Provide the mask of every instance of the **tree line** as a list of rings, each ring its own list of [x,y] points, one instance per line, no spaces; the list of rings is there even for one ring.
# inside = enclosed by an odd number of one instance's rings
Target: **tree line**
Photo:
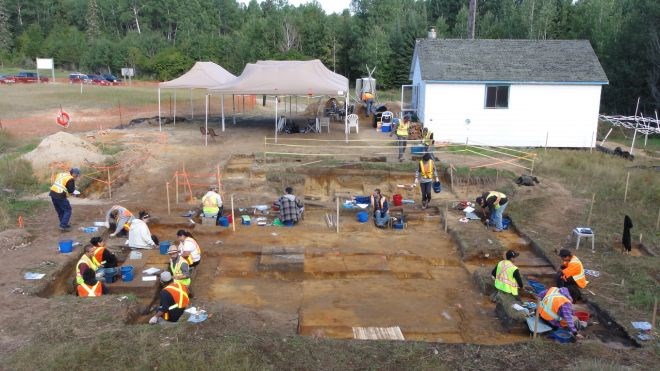
[[[59,69],[118,73],[121,67],[133,67],[139,76],[167,80],[186,72],[195,61],[214,61],[237,76],[246,64],[264,59],[320,59],[329,68],[353,80],[366,75],[368,66],[376,68],[374,76],[382,87],[391,88],[408,83],[410,65],[416,38],[426,37],[429,27],[435,26],[438,38],[467,38],[468,0],[352,0],[349,8],[341,14],[326,14],[317,2],[294,7],[285,0],[252,1],[246,5],[233,0],[0,0],[0,62],[4,65],[34,67],[36,57],[53,57]],[[610,81],[603,91],[601,111],[611,113],[629,114],[634,112],[637,97],[641,97],[642,111],[647,113],[657,109],[660,101],[660,44],[658,36],[659,0],[482,0],[477,2],[475,37],[486,39],[589,39]]]

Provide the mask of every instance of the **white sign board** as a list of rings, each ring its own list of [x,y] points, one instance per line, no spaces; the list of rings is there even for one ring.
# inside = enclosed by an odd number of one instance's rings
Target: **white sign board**
[[[134,69],[132,68],[122,68],[121,71],[122,76],[130,77],[134,76]]]
[[[46,59],[38,58],[36,59],[37,69],[53,69],[53,59]]]

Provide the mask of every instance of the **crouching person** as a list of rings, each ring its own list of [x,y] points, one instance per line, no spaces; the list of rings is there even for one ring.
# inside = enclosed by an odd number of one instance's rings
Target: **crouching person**
[[[94,269],[87,269],[82,273],[83,283],[77,285],[76,292],[77,296],[82,297],[97,297],[108,294],[108,288],[101,282],[97,281]]]
[[[374,213],[373,211],[374,222],[377,227],[382,228],[386,228],[390,217],[389,214],[389,205],[386,197],[382,195],[380,189],[375,189],[373,194],[371,196],[371,203],[373,207]]]
[[[188,291],[186,286],[178,282],[174,282],[171,273],[166,271],[161,273],[160,278],[162,286],[164,286],[160,293],[160,304],[155,315],[149,320],[149,324],[154,324],[170,322],[177,322],[185,310],[189,303]]]

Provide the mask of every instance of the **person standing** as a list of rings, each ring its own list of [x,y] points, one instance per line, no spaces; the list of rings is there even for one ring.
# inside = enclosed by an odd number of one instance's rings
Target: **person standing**
[[[112,237],[117,237],[126,236],[130,228],[130,224],[134,218],[133,214],[126,208],[122,206],[118,205],[113,205],[106,214],[106,225],[111,226],[110,219],[114,220],[115,226],[115,231],[108,236]]]
[[[583,338],[578,332],[577,326],[575,324],[576,320],[572,306],[573,300],[569,291],[564,287],[560,288],[552,287],[539,293],[538,297],[542,299],[539,304],[539,316],[551,326],[554,328],[565,327],[573,334],[576,339]]]
[[[433,152],[433,146],[435,142],[433,135],[433,132],[426,127],[424,127],[422,131],[422,143],[424,147],[424,151],[425,153],[429,153],[431,154],[431,158],[435,161],[437,161],[437,158],[435,156]]]
[[[371,204],[374,210],[373,214],[374,220],[375,225],[380,228],[386,227],[389,220],[389,205],[386,197],[382,195],[380,189],[375,189],[373,194],[371,196]]]
[[[97,281],[95,273],[92,269],[86,269],[82,275],[83,279],[83,283],[79,284],[76,288],[76,295],[80,297],[97,297],[108,294],[109,291],[107,287],[104,283]]]
[[[433,181],[439,182],[439,179],[435,165],[429,153],[425,153],[419,163],[415,176],[414,186],[416,186],[419,182],[422,195],[422,209],[426,209],[430,203]]]
[[[79,195],[79,191],[75,189],[75,181],[80,175],[80,170],[77,168],[71,168],[69,172],[62,172],[57,175],[54,182],[50,188],[49,195],[57,213],[59,221],[59,229],[64,232],[70,231],[71,227],[69,223],[72,213],[72,209],[69,201],[67,197],[68,194]]]
[[[503,193],[495,191],[490,191],[488,192],[484,192],[481,196],[476,198],[476,204],[480,206],[484,214],[488,213],[488,220],[487,225],[493,225],[494,227],[493,232],[500,232],[503,230],[502,217],[505,210],[508,205],[508,197]]]
[[[410,122],[410,118],[407,116],[403,118],[403,121],[398,121],[393,124],[392,131],[389,136],[396,134],[397,139],[398,151],[398,158],[400,162],[402,162],[406,147],[409,134]]]
[[[179,241],[179,252],[182,257],[186,260],[190,268],[197,266],[201,261],[201,249],[199,245],[190,232],[185,230],[177,230],[177,238]]]
[[[495,288],[505,293],[509,293],[514,296],[518,296],[518,290],[523,287],[521,276],[518,267],[513,264],[513,259],[519,256],[519,254],[512,250],[508,250],[505,255],[505,259],[499,262],[492,271],[491,274],[494,279],[494,284]]]
[[[584,288],[588,285],[582,263],[577,257],[573,255],[571,251],[567,249],[561,249],[559,255],[562,260],[561,269],[557,272],[556,281],[557,287],[566,287],[574,300],[580,300],[582,296],[581,293],[580,288]]]
[[[145,211],[139,211],[139,217],[131,222],[128,237],[128,245],[130,248],[147,249],[154,248],[158,243],[158,239],[156,236],[152,235],[147,224],[150,219],[149,213]]]
[[[374,103],[375,101],[375,96],[369,91],[367,91],[363,93],[362,100],[365,102],[366,106],[366,117],[369,117],[372,112]]]
[[[173,281],[172,276],[170,272],[165,271],[161,273],[160,278],[161,283],[164,287],[160,292],[160,303],[155,315],[150,318],[149,323],[153,325],[161,323],[172,322],[178,322],[178,321],[189,303],[189,297],[186,285]]]
[[[279,207],[279,216],[280,220],[283,224],[288,226],[292,226],[298,222],[301,217],[304,210],[304,205],[300,199],[293,195],[293,187],[286,187],[285,191],[286,193],[278,199],[275,203],[276,206]]]
[[[622,243],[624,247],[624,254],[628,254],[630,253],[632,249],[631,236],[630,229],[634,228],[633,227],[633,224],[631,218],[627,215],[625,215],[624,220],[624,228],[622,238]]]
[[[222,200],[220,194],[217,193],[218,189],[218,185],[211,185],[208,191],[202,198],[202,213],[204,217],[210,217],[208,218],[216,217],[216,225],[219,225],[219,220],[222,216],[223,210],[223,205]]]

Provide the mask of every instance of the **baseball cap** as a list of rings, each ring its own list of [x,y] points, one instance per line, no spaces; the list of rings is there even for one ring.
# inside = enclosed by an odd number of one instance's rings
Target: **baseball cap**
[[[75,175],[80,175],[81,173],[79,168],[75,168],[75,167],[70,169],[70,174]]]
[[[170,272],[166,271],[165,271],[160,274],[160,278],[161,282],[167,282],[172,280],[172,276]]]
[[[519,256],[519,253],[516,252],[512,250],[508,250],[506,253],[506,259],[511,259]]]

